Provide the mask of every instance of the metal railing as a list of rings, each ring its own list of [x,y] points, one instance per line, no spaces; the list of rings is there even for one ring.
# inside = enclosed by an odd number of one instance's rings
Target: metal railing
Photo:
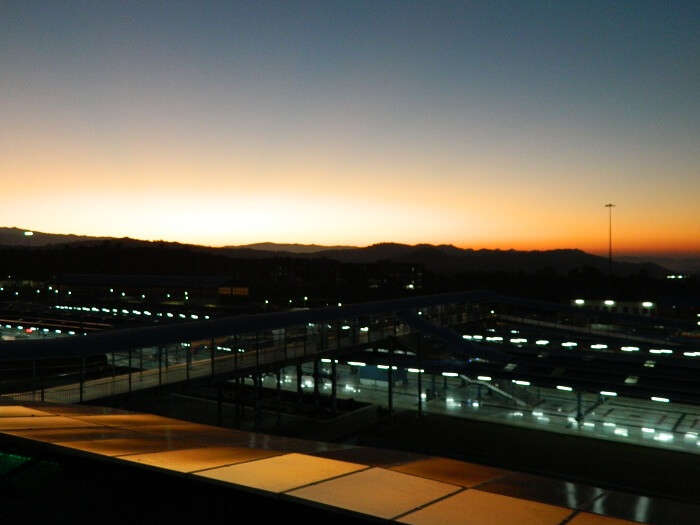
[[[210,343],[208,355],[200,352],[195,360],[191,352],[180,362],[163,364],[161,347],[158,351],[157,362],[152,356],[151,363],[158,362],[157,366],[150,368],[131,369],[132,359],[129,358],[129,372],[64,385],[45,387],[35,387],[30,390],[5,394],[0,397],[20,401],[44,401],[60,403],[78,403],[196,379],[235,372],[254,372],[262,367],[281,366],[289,361],[328,355],[336,355],[340,352],[355,349],[359,346],[382,340],[395,335],[405,335],[411,332],[406,325],[376,326],[371,330],[361,331],[359,325],[343,331],[339,326],[335,331],[325,328],[317,332],[298,337],[291,341],[287,340],[286,330],[281,340],[271,340],[255,343],[259,347],[240,353],[237,348],[231,348],[226,355],[216,355],[218,351],[214,342]],[[252,336],[248,341],[257,341]]]

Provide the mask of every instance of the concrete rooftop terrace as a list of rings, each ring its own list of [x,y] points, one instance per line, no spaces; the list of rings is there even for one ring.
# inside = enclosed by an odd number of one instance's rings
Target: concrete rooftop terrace
[[[466,462],[395,451],[294,439],[221,428],[152,415],[98,407],[40,403],[6,404],[0,404],[0,438],[13,444],[39,446],[58,454],[69,454],[95,461],[95,472],[99,471],[99,462],[116,462],[133,469],[135,475],[148,469],[200,483],[215,484],[228,490],[264,496],[273,506],[276,501],[314,507],[328,513],[328,517],[349,515],[364,519],[416,524],[528,524],[619,525],[627,523],[679,524],[696,522],[700,506],[604,489],[584,484],[520,473]]]

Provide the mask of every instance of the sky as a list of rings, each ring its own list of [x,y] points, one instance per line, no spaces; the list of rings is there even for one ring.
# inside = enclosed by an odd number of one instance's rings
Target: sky
[[[615,203],[612,219],[615,252],[700,254],[700,2],[554,1],[266,1],[0,1],[0,224],[49,232],[138,237],[215,245],[243,244],[263,241],[366,245],[377,242],[446,243],[469,248],[533,249],[576,248],[603,254],[608,248],[608,202]]]

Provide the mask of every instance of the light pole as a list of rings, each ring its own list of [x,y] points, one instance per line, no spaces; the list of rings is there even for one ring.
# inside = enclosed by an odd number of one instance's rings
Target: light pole
[[[609,275],[612,276],[612,209],[616,205],[612,203],[609,203],[604,206],[609,209]]]

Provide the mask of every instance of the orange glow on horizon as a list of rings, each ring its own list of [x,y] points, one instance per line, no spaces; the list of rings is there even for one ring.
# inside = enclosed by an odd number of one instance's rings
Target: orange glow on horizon
[[[599,167],[572,166],[564,178],[558,165],[524,166],[487,153],[473,159],[441,157],[434,151],[410,152],[390,159],[372,154],[359,160],[340,150],[282,148],[274,155],[234,147],[212,151],[187,143],[150,140],[148,148],[131,143],[112,152],[95,143],[78,143],[60,136],[48,140],[21,138],[16,135],[0,159],[0,171],[12,175],[3,180],[4,203],[0,211],[0,224],[51,232],[161,240],[217,246],[265,242],[364,246],[380,242],[451,244],[465,248],[536,250],[576,248],[592,253],[607,254],[608,216],[603,204],[612,200],[617,206],[613,212],[613,251],[618,254],[657,253],[700,254],[700,211],[692,188],[670,187],[664,195],[655,194],[653,181],[632,187],[613,181],[605,186],[592,183]]]
[[[700,255],[700,149],[697,144],[700,100],[697,94],[698,19],[694,4],[671,9],[660,3],[581,11],[581,6],[536,7],[517,1],[508,9],[495,9],[482,2],[373,2],[367,7],[300,5],[266,2],[213,2],[204,10],[195,2],[172,3],[165,12],[147,2],[41,2],[3,2],[0,87],[0,224],[47,232],[159,240],[217,246],[265,242],[364,246],[381,242],[447,244],[473,249],[530,250],[577,249],[606,256],[608,249],[608,203],[612,203],[613,254]]]

